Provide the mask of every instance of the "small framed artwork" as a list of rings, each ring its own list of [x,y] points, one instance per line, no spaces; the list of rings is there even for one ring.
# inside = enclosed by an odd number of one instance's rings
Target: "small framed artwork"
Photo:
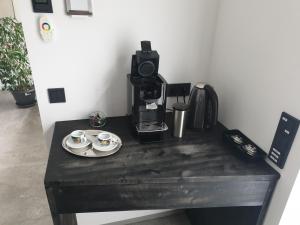
[[[66,13],[69,15],[75,15],[92,16],[93,14],[93,9],[92,0],[66,0]]]

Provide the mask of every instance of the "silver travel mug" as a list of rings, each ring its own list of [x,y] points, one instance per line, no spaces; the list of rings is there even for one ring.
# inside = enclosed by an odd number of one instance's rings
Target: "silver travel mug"
[[[185,127],[187,118],[188,108],[188,104],[182,103],[175,103],[173,106],[173,136],[175,137],[182,138],[185,130]]]

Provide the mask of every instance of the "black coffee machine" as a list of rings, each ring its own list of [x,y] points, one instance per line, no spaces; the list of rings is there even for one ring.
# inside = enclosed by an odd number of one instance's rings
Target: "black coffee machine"
[[[159,54],[151,49],[151,42],[147,41],[141,41],[142,51],[136,51],[136,54],[132,56],[131,74],[127,74],[128,86],[128,113],[131,117],[131,121],[132,127],[135,133],[140,139],[141,142],[153,142],[162,140],[164,132],[167,131],[168,127],[165,123],[166,101],[166,91],[167,83],[162,76],[158,74],[159,58]]]

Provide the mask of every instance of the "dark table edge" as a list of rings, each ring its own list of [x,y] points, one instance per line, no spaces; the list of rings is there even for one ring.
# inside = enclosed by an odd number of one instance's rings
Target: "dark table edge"
[[[103,186],[126,185],[131,185],[150,184],[154,184],[152,185],[159,184],[174,184],[178,183],[178,179],[174,178],[173,182],[170,181],[171,178],[167,178],[168,180],[167,182],[162,179],[154,179],[150,181],[144,181],[132,179],[133,180],[128,180],[125,182],[115,182],[109,183],[106,181],[102,183],[96,182],[86,182],[82,184],[81,184],[77,182],[80,182],[75,180],[70,182],[62,181],[58,180],[54,181],[44,179],[44,183],[45,187],[54,186],[61,186],[59,187],[66,186],[64,187],[71,186]],[[262,175],[240,176],[214,176],[213,180],[212,181],[212,177],[206,177],[188,178],[182,179],[180,180],[186,183],[199,183],[199,184],[207,182],[209,183],[220,182],[231,182],[233,177],[236,181],[249,181],[249,177],[253,181],[276,181],[280,179],[280,175],[273,174],[275,175]]]

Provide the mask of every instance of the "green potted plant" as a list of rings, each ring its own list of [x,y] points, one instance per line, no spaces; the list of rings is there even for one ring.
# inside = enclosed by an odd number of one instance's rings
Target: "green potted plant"
[[[23,107],[28,107],[36,104],[36,100],[34,86],[32,78],[31,70],[28,58],[27,50],[23,31],[22,26],[16,19],[8,17],[0,18],[0,89],[10,91],[14,97],[18,106]]]

